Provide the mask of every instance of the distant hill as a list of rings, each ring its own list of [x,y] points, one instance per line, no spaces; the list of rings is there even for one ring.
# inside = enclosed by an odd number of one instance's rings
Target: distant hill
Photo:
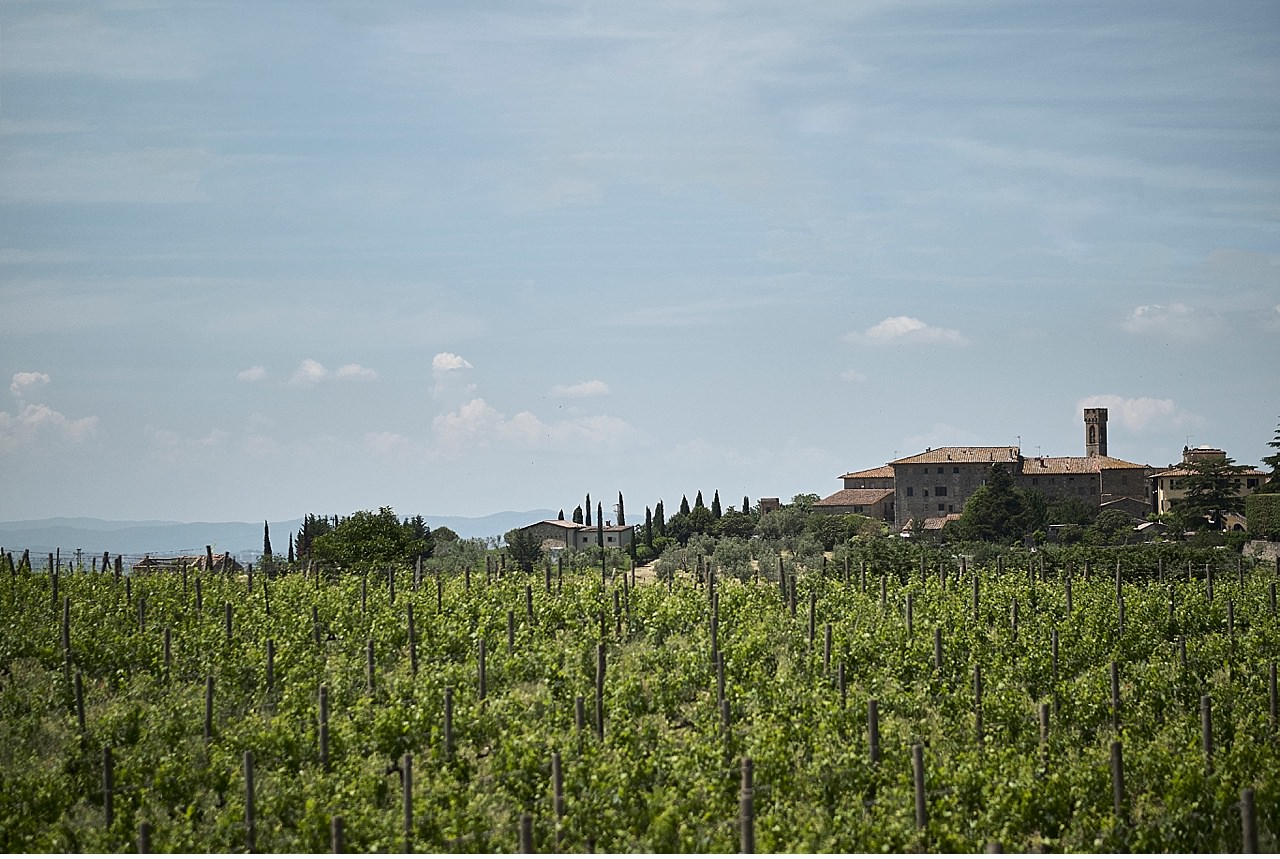
[[[206,546],[213,546],[215,552],[256,555],[262,550],[263,523],[226,522],[118,521],[87,518],[50,518],[35,520],[0,522],[0,548],[18,554],[25,548],[38,555],[60,550],[64,560],[80,549],[86,558],[106,553],[126,555],[204,554]],[[479,517],[424,516],[429,528],[448,527],[463,537],[499,537],[511,529],[555,516],[556,511],[539,509],[530,511],[506,511]],[[298,530],[303,520],[299,518],[269,523],[274,551],[287,552],[289,534]]]

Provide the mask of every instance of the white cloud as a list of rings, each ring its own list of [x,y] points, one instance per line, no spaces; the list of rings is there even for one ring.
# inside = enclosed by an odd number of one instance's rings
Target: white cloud
[[[609,386],[601,380],[591,380],[570,384],[556,384],[551,390],[552,396],[558,397],[573,398],[605,395],[610,392]]]
[[[844,338],[850,342],[877,345],[887,345],[901,343],[935,343],[944,345],[963,346],[969,343],[958,330],[934,326],[909,316],[897,316],[887,318],[861,332],[852,332]]]
[[[529,411],[522,411],[510,417],[491,406],[483,398],[474,398],[455,411],[435,418],[433,422],[437,442],[442,452],[452,452],[471,447],[496,445],[522,449],[570,449],[576,447],[617,443],[635,435],[635,431],[622,419],[605,415],[586,416],[547,423]]]
[[[26,404],[15,414],[11,415],[7,412],[0,412],[0,452],[9,453],[36,445],[44,438],[49,437],[74,443],[84,442],[96,433],[98,418],[94,416],[77,419],[72,419],[46,405],[40,404]]]
[[[334,375],[335,379],[366,381],[376,380],[378,377],[378,373],[371,369],[362,366],[358,364],[348,364],[339,368]]]
[[[437,354],[433,357],[432,364],[432,372],[437,375],[455,370],[472,368],[472,364],[464,358],[456,354],[448,352],[442,352]]]
[[[317,361],[308,358],[303,360],[290,379],[290,384],[302,387],[309,387],[318,383],[326,378],[328,373],[325,367]]]
[[[1203,311],[1181,303],[1174,303],[1169,305],[1154,304],[1137,306],[1123,322],[1123,329],[1133,334],[1199,341],[1208,339],[1222,328],[1221,320],[1211,312]]]
[[[49,383],[51,378],[48,374],[39,372],[18,372],[13,375],[11,382],[10,389],[15,398],[21,401],[26,391]]]
[[[237,374],[236,379],[243,382],[254,383],[264,380],[267,376],[267,372],[265,368],[261,366],[253,366],[242,371]]]
[[[1172,399],[1159,399],[1146,397],[1126,398],[1116,395],[1109,394],[1091,396],[1080,399],[1076,405],[1076,415],[1084,408],[1100,407],[1108,409],[1108,420],[1114,419],[1127,429],[1134,432],[1180,427],[1198,420],[1195,416],[1178,408]]]
[[[860,383],[867,380],[867,375],[860,371],[852,369],[848,369],[839,373],[839,378],[843,381],[851,383]]]

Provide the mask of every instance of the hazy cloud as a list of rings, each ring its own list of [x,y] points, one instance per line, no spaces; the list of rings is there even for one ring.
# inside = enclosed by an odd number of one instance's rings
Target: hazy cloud
[[[839,374],[839,378],[843,381],[851,383],[860,383],[866,381],[868,377],[864,372],[852,369],[848,369],[843,371]]]
[[[472,368],[472,364],[462,357],[456,354],[448,352],[442,352],[437,354],[433,357],[432,364],[432,368],[433,374],[437,374],[444,373],[455,370]]]
[[[243,382],[254,383],[264,380],[267,376],[267,372],[265,368],[261,366],[254,366],[241,371],[237,374],[236,379]]]
[[[304,359],[291,377],[290,384],[301,387],[310,387],[326,380],[356,380],[365,381],[377,379],[379,375],[374,371],[357,364],[346,364],[331,374],[321,363],[312,359]]]
[[[1206,340],[1221,329],[1221,320],[1209,311],[1203,311],[1181,303],[1166,305],[1157,304],[1137,306],[1124,321],[1123,328],[1130,333],[1184,340]]]
[[[1077,415],[1083,408],[1102,407],[1108,409],[1108,418],[1117,420],[1128,430],[1136,432],[1166,428],[1178,428],[1196,420],[1195,416],[1178,408],[1172,399],[1160,399],[1145,397],[1129,398],[1109,394],[1091,396],[1080,399],[1075,407]]]
[[[433,424],[437,441],[442,452],[456,452],[470,447],[496,445],[524,449],[567,449],[580,446],[615,443],[633,435],[634,431],[626,421],[612,416],[595,415],[550,422],[544,421],[529,411],[523,411],[509,417],[480,398],[474,398],[455,411],[435,418]]]
[[[94,416],[77,419],[72,419],[46,405],[40,404],[26,404],[15,415],[0,411],[0,452],[8,453],[32,446],[47,438],[78,443],[86,441],[96,433],[98,418]]]
[[[10,386],[11,391],[15,398],[22,399],[25,391],[50,383],[50,377],[47,373],[35,372],[18,372],[13,375]]]
[[[844,338],[849,342],[882,345],[921,343],[932,343],[956,346],[963,346],[969,343],[958,330],[930,325],[918,319],[907,316],[896,316],[887,318],[861,332],[852,332]]]
[[[591,380],[570,384],[557,384],[550,390],[553,397],[575,398],[605,395],[610,392],[609,386],[601,380]]]

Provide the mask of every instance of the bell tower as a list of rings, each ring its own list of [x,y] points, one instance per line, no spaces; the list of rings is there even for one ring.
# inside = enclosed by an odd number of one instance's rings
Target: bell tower
[[[1086,439],[1085,449],[1087,457],[1107,456],[1107,428],[1108,410],[1104,408],[1087,408],[1083,409]]]

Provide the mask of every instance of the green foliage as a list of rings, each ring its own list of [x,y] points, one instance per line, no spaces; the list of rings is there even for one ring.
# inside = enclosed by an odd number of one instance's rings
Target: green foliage
[[[1275,453],[1262,459],[1262,463],[1272,469],[1268,479],[1256,492],[1269,493],[1280,493],[1280,425],[1278,425],[1272,441],[1267,445],[1275,449]]]
[[[363,566],[378,566],[413,563],[418,557],[430,557],[434,547],[433,536],[420,515],[400,522],[391,507],[381,507],[378,512],[359,511],[341,520],[332,530],[315,538],[312,545],[312,554],[318,561],[336,564],[343,569],[352,569]]]
[[[508,553],[520,568],[526,572],[532,572],[535,565],[542,559],[542,551],[541,540],[536,534],[529,530],[517,528],[507,532],[504,538]]]
[[[326,853],[332,819],[341,814],[349,852],[404,852],[400,760],[413,754],[411,848],[421,853],[514,851],[521,814],[533,817],[536,850],[544,852],[725,853],[737,851],[738,760],[753,759],[756,847],[772,853],[978,852],[998,840],[1006,852],[1240,853],[1240,790],[1254,788],[1261,851],[1276,851],[1280,805],[1277,735],[1268,711],[1268,670],[1280,648],[1280,623],[1267,602],[1271,567],[1236,569],[1237,555],[1183,546],[1060,547],[979,557],[991,544],[965,547],[967,570],[982,586],[976,608],[953,547],[932,551],[892,538],[842,544],[824,577],[821,557],[758,540],[701,537],[663,554],[659,582],[601,582],[600,568],[567,563],[563,581],[546,589],[542,572],[464,576],[440,550],[418,589],[402,571],[393,595],[384,575],[319,578],[291,574],[269,581],[271,612],[243,577],[204,576],[202,612],[179,575],[137,574],[126,584],[110,575],[62,575],[58,594],[69,599],[71,652],[64,656],[49,576],[15,571],[0,581],[0,846],[11,853],[130,852],[145,820],[156,852],[234,853],[245,849],[243,753],[255,755],[257,850],[272,853]],[[718,633],[730,723],[721,722],[706,589],[690,573],[707,556],[717,568]],[[582,695],[592,721],[597,644],[605,646],[604,739],[575,726],[574,699]],[[1108,763],[1111,740],[1122,741],[1125,767],[1124,820],[1113,815]],[[911,750],[924,747],[928,824],[915,828]],[[115,760],[114,824],[103,823],[101,759],[109,745]],[[319,765],[316,694],[328,690],[330,767]],[[205,677],[215,678],[213,733],[206,749],[202,736]],[[1200,735],[1202,694],[1211,701],[1214,752],[1206,763]],[[867,709],[877,701],[882,761],[868,758]],[[564,815],[551,804],[551,752],[562,756]],[[1109,665],[1117,664],[1122,702],[1119,730],[1111,724]],[[84,679],[86,728],[79,732],[69,677]],[[974,665],[983,671],[982,734],[975,733]],[[446,755],[443,733],[445,688],[451,689],[453,746]],[[780,563],[797,591],[794,613],[775,582]],[[482,701],[476,683],[480,642],[487,651],[487,693]],[[408,606],[416,619],[416,673],[409,662]],[[1120,625],[1113,572],[1119,564],[1126,620]],[[161,629],[172,631],[172,665],[162,662]],[[267,641],[276,653],[271,687],[264,673]],[[233,607],[235,624],[229,640],[222,623],[222,605]],[[1039,737],[1040,705],[1050,705],[1047,738]],[[942,663],[934,663],[933,630],[942,629]],[[148,624],[138,623],[137,599],[146,599]],[[375,683],[365,681],[371,641]],[[1215,597],[1203,577],[1208,564],[1215,577]]]
[[[1256,539],[1280,540],[1280,493],[1264,493],[1256,492],[1245,498],[1245,511],[1249,534]]]
[[[959,539],[990,542],[1007,544],[1029,532],[1028,525],[1035,524],[1028,520],[1025,494],[1019,491],[1007,469],[1000,463],[995,463],[989,469],[985,483],[972,493],[965,505],[960,518],[955,524],[954,531]]]
[[[1172,501],[1171,510],[1189,530],[1203,530],[1222,531],[1227,513],[1244,513],[1244,498],[1237,495],[1242,474],[1248,470],[1248,466],[1236,465],[1230,457],[1201,459],[1184,462],[1179,467],[1189,473],[1179,478],[1179,486],[1186,494]]]

